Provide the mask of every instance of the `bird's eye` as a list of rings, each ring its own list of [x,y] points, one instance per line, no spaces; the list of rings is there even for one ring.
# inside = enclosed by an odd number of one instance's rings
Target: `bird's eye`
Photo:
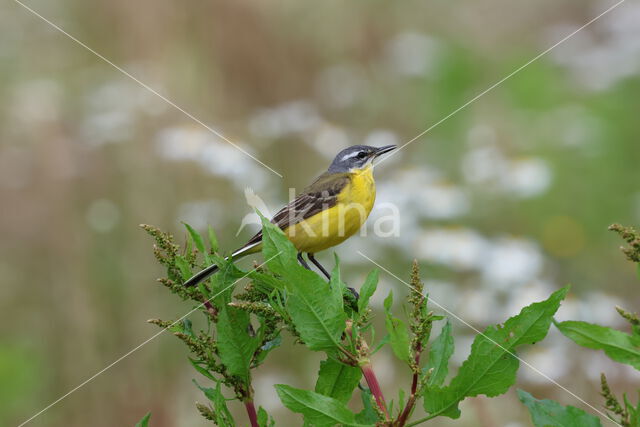
[[[366,157],[366,153],[363,151],[362,151],[358,153],[357,156],[358,159],[364,159]]]

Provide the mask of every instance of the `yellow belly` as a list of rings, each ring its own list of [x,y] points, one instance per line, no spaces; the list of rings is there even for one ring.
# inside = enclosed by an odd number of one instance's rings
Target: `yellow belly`
[[[339,195],[336,205],[284,230],[285,233],[292,242],[298,251],[308,253],[315,253],[339,244],[357,232],[365,222],[371,211],[375,200],[375,185],[371,167],[359,171],[355,171],[350,182]]]

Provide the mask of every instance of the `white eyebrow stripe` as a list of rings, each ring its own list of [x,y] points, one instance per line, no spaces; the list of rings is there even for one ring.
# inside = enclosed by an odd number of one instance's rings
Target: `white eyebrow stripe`
[[[357,151],[344,155],[341,159],[341,161],[343,161],[356,156],[361,152]]]

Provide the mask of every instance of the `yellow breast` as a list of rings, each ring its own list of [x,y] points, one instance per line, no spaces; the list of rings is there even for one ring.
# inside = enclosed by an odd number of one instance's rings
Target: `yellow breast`
[[[352,172],[350,181],[340,193],[336,205],[317,214],[287,229],[286,233],[299,252],[315,253],[336,245],[342,242],[357,232],[365,222],[374,205],[376,193],[374,180],[371,166],[364,169]]]

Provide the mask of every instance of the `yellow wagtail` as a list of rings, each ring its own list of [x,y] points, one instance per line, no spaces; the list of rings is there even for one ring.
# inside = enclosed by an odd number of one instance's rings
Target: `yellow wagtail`
[[[357,232],[366,220],[374,204],[376,192],[373,174],[373,163],[376,158],[395,149],[395,145],[384,146],[380,148],[362,145],[355,145],[342,150],[335,158],[326,172],[321,175],[297,197],[275,214],[271,221],[282,229],[298,251],[298,260],[305,268],[310,269],[302,254],[306,253],[310,261],[321,270],[326,277],[330,278],[329,272],[313,257],[315,253],[339,244]],[[243,257],[261,250],[262,238],[261,230],[244,245],[231,254],[232,259]],[[211,265],[195,275],[185,282],[185,286],[193,286],[206,279],[217,271],[218,265]]]

